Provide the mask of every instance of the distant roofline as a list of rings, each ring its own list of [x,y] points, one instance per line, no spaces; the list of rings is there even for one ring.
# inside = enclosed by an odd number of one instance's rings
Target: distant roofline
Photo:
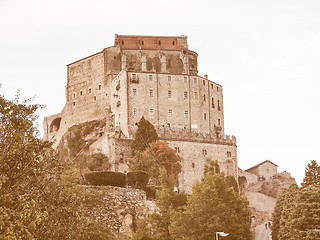
[[[245,170],[246,171],[251,170],[251,169],[259,167],[259,166],[264,164],[264,163],[268,162],[276,166],[277,167],[279,166],[269,160],[266,160],[258,164],[253,166],[253,167],[250,168]]]
[[[125,35],[115,34],[115,37],[129,37],[136,38],[140,37],[147,38],[152,38],[156,37],[163,38],[169,38],[167,37],[174,38],[186,38],[188,37],[184,35],[176,36],[161,36],[145,35]]]

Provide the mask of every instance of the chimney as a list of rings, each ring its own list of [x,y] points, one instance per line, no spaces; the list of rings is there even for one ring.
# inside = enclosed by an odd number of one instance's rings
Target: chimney
[[[204,78],[208,79],[208,75],[206,74],[205,73]]]

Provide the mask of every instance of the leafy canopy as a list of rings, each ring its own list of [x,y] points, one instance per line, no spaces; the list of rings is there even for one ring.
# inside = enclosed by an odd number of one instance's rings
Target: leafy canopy
[[[51,144],[38,138],[38,131],[34,123],[37,118],[35,112],[43,106],[36,104],[30,104],[30,99],[20,103],[18,94],[12,102],[0,95],[0,239],[108,239],[109,233],[105,228],[88,216],[93,202],[97,205],[102,204],[102,196],[86,192],[82,188],[60,180],[64,170],[55,157]]]

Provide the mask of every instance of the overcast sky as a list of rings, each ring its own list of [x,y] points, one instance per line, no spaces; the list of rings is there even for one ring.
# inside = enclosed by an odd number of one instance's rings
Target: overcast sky
[[[267,159],[279,165],[279,171],[289,171],[299,183],[303,180],[305,166],[312,158],[320,162],[320,109],[320,1],[272,0],[261,1],[235,0],[197,0],[163,0],[159,1],[147,0],[122,0],[118,1],[96,0],[0,0],[0,93],[11,100],[17,90],[21,91],[22,99],[36,95],[35,102],[45,104],[47,108],[38,112],[40,129],[43,133],[42,125],[43,117],[60,112],[65,104],[65,87],[67,80],[67,64],[101,51],[106,47],[113,45],[115,33],[126,35],[188,35],[189,49],[196,51],[199,55],[198,59],[199,75],[209,74],[209,79],[224,86],[225,133],[237,137],[239,167],[244,170]]]

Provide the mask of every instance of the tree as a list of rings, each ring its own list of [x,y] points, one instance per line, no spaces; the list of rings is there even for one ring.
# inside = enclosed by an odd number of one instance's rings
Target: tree
[[[230,233],[228,239],[251,239],[250,225],[251,217],[251,212],[249,208],[248,202],[245,197],[241,196],[229,185],[228,181],[225,177],[224,173],[213,174],[208,171],[202,181],[194,184],[192,194],[188,199],[187,204],[184,211],[179,211],[173,214],[170,227],[170,233],[173,239],[214,239],[216,231],[222,231]]]
[[[158,135],[157,135],[156,131],[151,123],[143,117],[142,117],[138,123],[137,122],[137,127],[138,127],[135,133],[134,139],[131,145],[131,149],[134,151],[144,151],[147,147],[148,149],[149,144],[159,139]]]
[[[304,187],[311,185],[320,185],[320,167],[317,162],[318,161],[312,160],[311,161],[307,166],[305,172],[305,176],[302,183],[300,184]]]
[[[295,207],[293,210],[292,219],[292,230],[291,234],[293,237],[293,239],[305,239],[307,240],[320,239],[320,185],[310,185],[302,188],[298,193],[295,202],[296,202]]]
[[[171,176],[177,179],[182,167],[180,161],[181,163],[181,158],[176,152],[176,151],[169,147],[167,142],[164,142],[159,140],[150,144],[150,148],[146,149],[146,153],[147,153],[154,156],[156,160],[158,165],[165,168],[165,169],[169,174]]]
[[[280,223],[281,215],[284,203],[285,197],[286,189],[285,189],[278,193],[275,207],[272,216],[272,239],[274,240],[278,240],[279,238]]]
[[[60,180],[64,169],[56,158],[49,142],[38,139],[38,131],[35,125],[35,121],[37,117],[35,113],[41,106],[37,104],[30,104],[30,100],[27,100],[22,103],[19,102],[19,95],[17,94],[16,98],[12,101],[6,99],[0,95],[0,239],[86,239],[90,238],[101,239],[108,238],[108,230],[92,219],[88,213],[92,210],[91,206],[91,202],[102,204],[102,196],[95,194],[89,194],[82,188]]]

